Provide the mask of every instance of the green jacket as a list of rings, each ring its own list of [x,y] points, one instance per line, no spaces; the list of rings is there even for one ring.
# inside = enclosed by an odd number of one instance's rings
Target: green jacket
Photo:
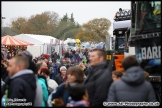
[[[46,107],[48,98],[48,87],[46,79],[45,79],[41,77],[38,78],[38,82],[41,86],[42,90],[43,101],[42,102],[42,107]]]

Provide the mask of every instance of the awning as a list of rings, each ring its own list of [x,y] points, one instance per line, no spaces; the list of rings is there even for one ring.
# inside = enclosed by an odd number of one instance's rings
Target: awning
[[[34,44],[21,40],[8,35],[6,36],[1,37],[1,44],[4,45],[8,45],[19,46],[23,46],[34,45]]]

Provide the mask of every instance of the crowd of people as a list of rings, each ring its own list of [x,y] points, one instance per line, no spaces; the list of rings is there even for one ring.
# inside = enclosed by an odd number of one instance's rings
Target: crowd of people
[[[143,71],[138,62],[134,56],[129,56],[123,59],[122,65],[125,71],[118,71],[118,70],[111,72],[107,65],[106,58],[106,52],[101,49],[95,49],[91,50],[85,49],[87,50],[70,51],[66,51],[62,57],[58,56],[60,55],[53,51],[49,58],[45,58],[42,53],[41,57],[33,58],[31,54],[27,51],[20,52],[16,55],[8,60],[6,64],[5,62],[4,64],[3,55],[1,55],[1,106],[26,106],[49,107],[104,107],[103,102],[125,102],[123,101],[132,102],[156,102],[155,94],[152,86],[148,80],[148,75]]]

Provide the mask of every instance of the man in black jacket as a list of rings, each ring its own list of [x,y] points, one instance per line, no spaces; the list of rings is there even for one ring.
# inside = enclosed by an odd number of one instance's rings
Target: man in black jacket
[[[103,107],[103,102],[106,101],[109,88],[112,82],[112,77],[111,72],[110,72],[106,63],[106,54],[104,50],[100,49],[94,49],[91,54],[89,59],[90,61],[91,70],[84,83],[88,91],[90,106],[93,107]]]
[[[70,56],[68,49],[65,53],[64,58],[69,58]]]
[[[27,57],[26,57],[22,54],[18,54],[20,55],[17,55],[11,59],[10,58],[9,65],[7,68],[7,70],[9,74],[9,79],[6,84],[7,84],[7,89],[5,89],[9,92],[5,95],[7,95],[7,99],[11,99],[7,101],[9,102],[7,103],[13,103],[15,104],[6,105],[8,106],[12,105],[13,106],[17,106],[19,105],[16,103],[26,103],[21,105],[24,105],[32,106],[34,105],[34,101],[36,94],[36,79],[35,75],[32,70],[29,70],[29,63]],[[15,101],[10,101],[12,99]],[[19,104],[20,105],[22,104]]]

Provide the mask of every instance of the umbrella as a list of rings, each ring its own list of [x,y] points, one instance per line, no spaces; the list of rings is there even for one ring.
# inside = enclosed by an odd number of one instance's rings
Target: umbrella
[[[34,45],[34,44],[21,40],[8,35],[6,36],[1,37],[1,44],[4,45],[8,45],[19,46],[23,46]]]

